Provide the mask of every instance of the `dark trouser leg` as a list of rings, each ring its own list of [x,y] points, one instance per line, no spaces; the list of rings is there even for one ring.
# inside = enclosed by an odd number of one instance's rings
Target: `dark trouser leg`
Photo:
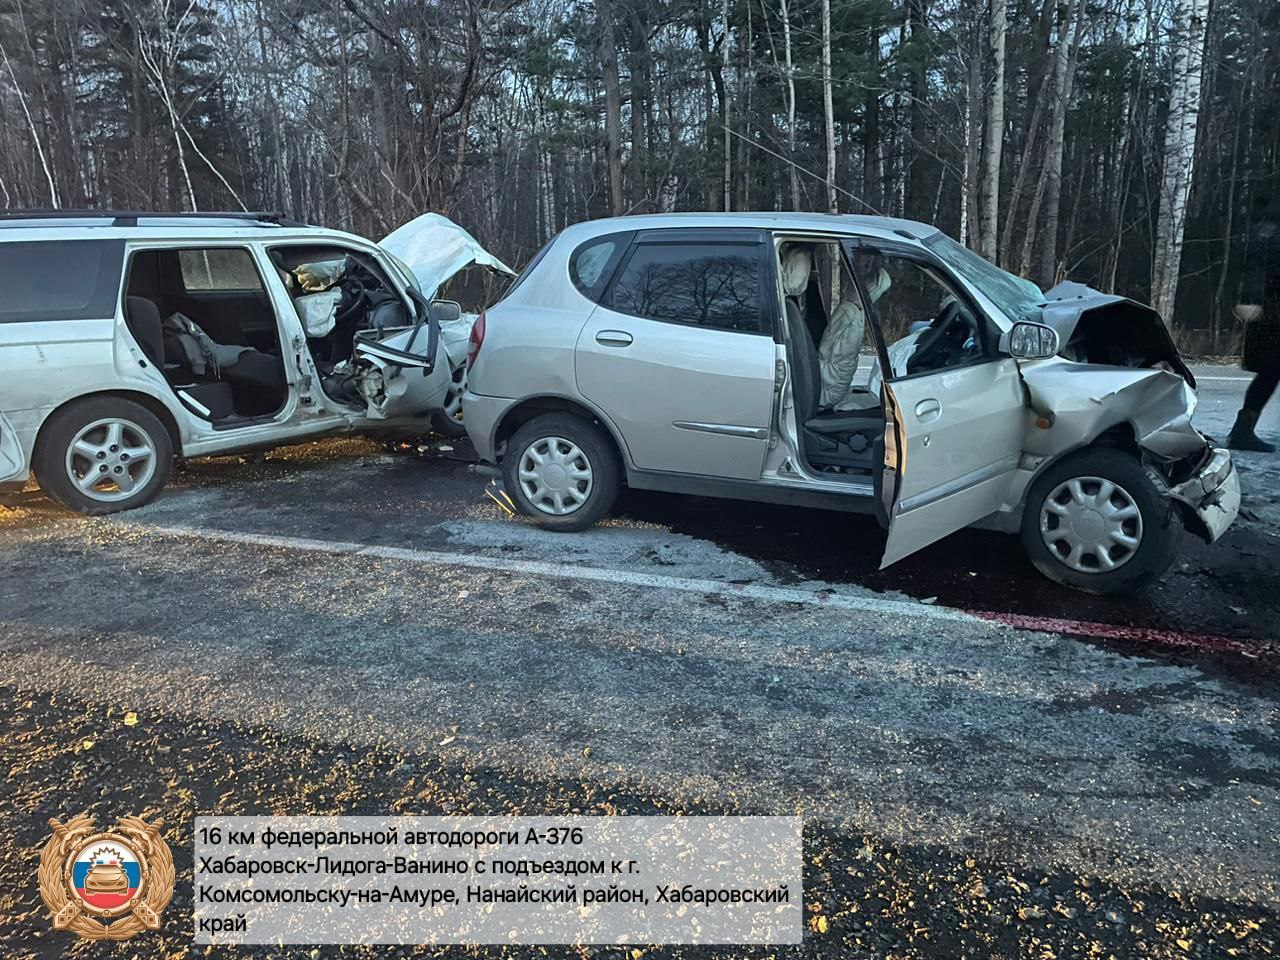
[[[1258,373],[1246,391],[1242,409],[1252,413],[1256,416],[1260,415],[1265,405],[1272,396],[1280,382],[1280,369]]]
[[[1239,450],[1268,453],[1275,451],[1275,447],[1257,437],[1254,431],[1263,408],[1275,391],[1280,381],[1280,368],[1259,373],[1247,389],[1243,406],[1228,438],[1228,447]]]

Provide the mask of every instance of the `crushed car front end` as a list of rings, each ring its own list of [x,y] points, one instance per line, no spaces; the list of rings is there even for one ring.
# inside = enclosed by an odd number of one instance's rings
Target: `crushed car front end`
[[[1192,425],[1197,403],[1194,376],[1179,354],[1160,315],[1150,307],[1120,296],[1104,294],[1079,284],[1063,283],[1046,293],[1042,318],[1058,332],[1063,349],[1056,358],[1024,364],[1022,371],[1031,406],[1032,425],[1027,432],[1028,465],[1036,468],[1074,449],[1090,444],[1123,446],[1138,456],[1158,488],[1178,505],[1186,528],[1211,544],[1222,536],[1235,520],[1241,503],[1240,481],[1229,452]]]
[[[1184,506],[1184,520],[1189,528],[1207,542],[1212,543],[1219,539],[1237,518],[1241,503],[1241,488],[1238,474],[1228,450],[1210,445],[1189,478],[1170,488],[1170,496]]]

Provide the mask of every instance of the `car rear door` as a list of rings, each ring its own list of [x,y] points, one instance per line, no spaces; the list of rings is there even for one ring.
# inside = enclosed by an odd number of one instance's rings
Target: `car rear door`
[[[874,271],[886,270],[891,285],[869,310],[884,372],[882,396],[886,416],[885,449],[879,486],[888,532],[882,568],[996,511],[1006,501],[1020,458],[1027,415],[1024,390],[1015,359],[996,353],[997,329],[938,261],[909,245],[857,243],[847,246],[864,291]],[[957,341],[956,351],[928,363],[926,369],[908,369],[912,351],[891,363],[887,346],[908,336],[912,325],[922,320],[943,320],[959,311],[968,311],[955,329],[971,328],[977,335]],[[926,334],[915,334],[917,347],[926,343]]]
[[[604,412],[620,432],[636,469],[748,480],[760,477],[770,435],[775,387],[773,280],[763,231],[744,229],[668,229],[636,233],[607,284],[597,291],[577,280],[574,259],[569,269],[580,289],[599,303],[580,332],[575,351],[575,378],[582,395]],[[590,240],[573,257],[591,263]]]

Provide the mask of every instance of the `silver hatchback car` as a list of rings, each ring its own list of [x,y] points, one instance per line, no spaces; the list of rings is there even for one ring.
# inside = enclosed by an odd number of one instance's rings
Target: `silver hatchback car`
[[[808,214],[678,214],[599,220],[568,227],[538,253],[505,296],[473,326],[463,420],[481,458],[501,465],[507,489],[523,513],[548,530],[580,530],[607,515],[623,482],[631,487],[874,513],[886,529],[885,566],[967,525],[1017,532],[1037,569],[1062,584],[1097,593],[1123,593],[1162,575],[1176,557],[1184,526],[1212,543],[1237,515],[1241,489],[1229,454],[1193,429],[1194,380],[1156,312],[1133,301],[1066,282],[1048,293],[993,266],[929,225],[896,219]]]

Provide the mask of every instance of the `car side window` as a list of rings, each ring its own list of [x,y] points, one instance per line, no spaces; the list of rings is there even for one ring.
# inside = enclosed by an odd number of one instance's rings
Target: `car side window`
[[[0,244],[0,289],[5,293],[0,299],[0,323],[39,320],[68,320],[106,318],[115,315],[122,275],[124,242],[115,240],[52,241],[13,242]]]
[[[184,289],[189,292],[200,291],[208,292],[231,291],[260,291],[261,283],[257,268],[249,252],[242,248],[203,248],[181,250],[178,255]]]
[[[763,331],[761,295],[761,257],[759,244],[740,243],[648,242],[636,245],[608,292],[606,305],[617,311],[653,320],[743,332]]]
[[[984,321],[941,272],[934,265],[906,257],[857,250],[852,258],[866,289],[872,292],[876,315],[887,350],[893,379],[918,375],[981,361],[988,358],[987,336]]]
[[[569,269],[571,280],[580,292],[589,299],[598,303],[614,272],[634,233],[628,232],[594,238],[576,248],[570,258]]]

